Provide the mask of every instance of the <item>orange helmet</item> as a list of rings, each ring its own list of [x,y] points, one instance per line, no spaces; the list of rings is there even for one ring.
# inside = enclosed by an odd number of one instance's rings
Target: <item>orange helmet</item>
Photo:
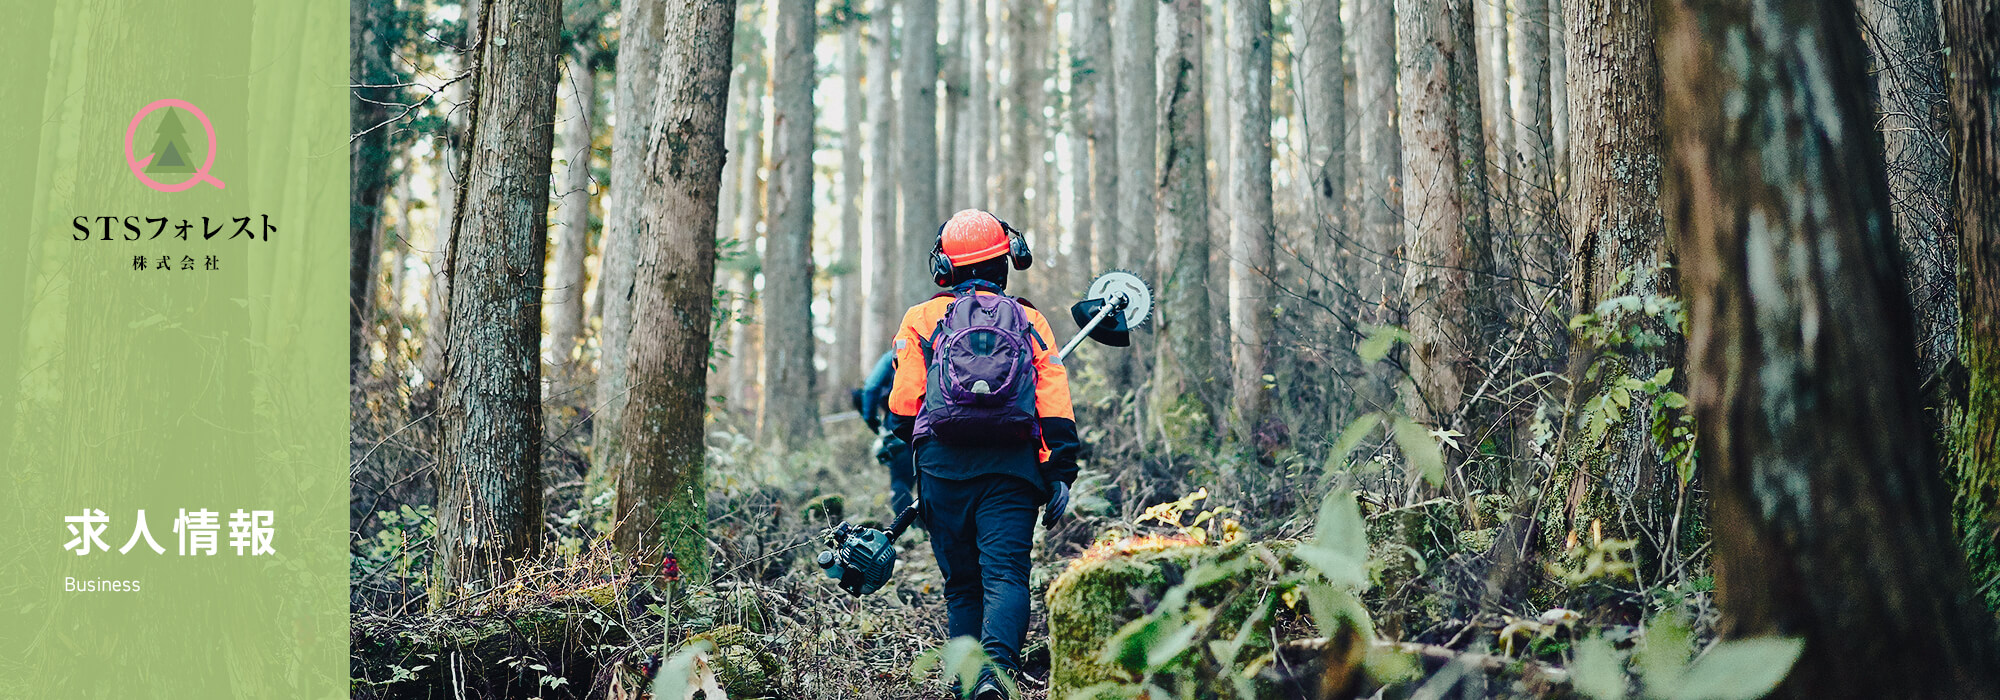
[[[1009,237],[999,219],[990,213],[974,209],[966,209],[955,214],[942,228],[939,235],[938,248],[954,267],[963,266],[988,260],[1009,252],[1010,244]]]

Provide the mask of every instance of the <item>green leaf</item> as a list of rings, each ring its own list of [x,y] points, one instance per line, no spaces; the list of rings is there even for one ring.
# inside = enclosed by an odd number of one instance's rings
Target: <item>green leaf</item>
[[[706,640],[699,640],[691,644],[684,645],[663,663],[661,669],[656,676],[652,689],[653,697],[665,700],[678,700],[688,697],[699,685],[695,678],[696,664],[699,656],[713,648]]]
[[[1670,696],[1673,700],[1756,700],[1771,692],[1785,677],[1796,661],[1804,646],[1803,639],[1766,637],[1724,642],[1719,644],[1688,668],[1677,691]]]
[[[1620,661],[1610,642],[1597,635],[1579,642],[1574,659],[1570,666],[1572,686],[1578,691],[1596,700],[1623,700],[1627,697],[1628,683]]]
[[[1691,633],[1678,611],[1669,611],[1656,616],[1645,625],[1643,640],[1635,654],[1635,661],[1642,679],[1651,695],[1664,695],[1670,693],[1672,688],[1679,685],[1679,680],[1688,662],[1691,649]]]
[[[1368,543],[1358,504],[1352,492],[1343,490],[1329,494],[1323,499],[1318,518],[1314,539],[1296,548],[1293,554],[1333,583],[1357,590],[1366,590],[1369,584],[1367,571]]]
[[[1445,477],[1443,456],[1440,447],[1427,428],[1404,416],[1397,416],[1393,422],[1394,438],[1409,465],[1433,485],[1441,485]]]
[[[1407,332],[1396,326],[1382,325],[1380,326],[1365,326],[1365,338],[1357,344],[1356,351],[1364,364],[1372,364],[1386,358],[1396,342],[1410,342],[1411,338]]]
[[[1304,590],[1313,618],[1322,636],[1330,638],[1337,634],[1344,623],[1355,628],[1365,644],[1373,641],[1374,633],[1371,620],[1365,608],[1353,594],[1323,583],[1312,582],[1305,585]]]
[[[1395,649],[1371,645],[1363,662],[1364,667],[1371,678],[1378,683],[1386,686],[1415,681],[1421,678],[1423,673],[1422,668],[1411,655]]]
[[[1660,369],[1651,380],[1654,385],[1664,386],[1670,383],[1674,374],[1674,369],[1671,367]]]
[[[1341,433],[1336,442],[1327,462],[1329,466],[1338,464],[1344,466],[1347,458],[1363,439],[1372,433],[1382,416],[1377,413],[1370,413],[1352,420]]]
[[[1204,630],[1213,616],[1213,612],[1204,610],[1196,614],[1194,620],[1182,624],[1145,651],[1146,667],[1148,671],[1156,671],[1170,664],[1193,645],[1195,640]]]

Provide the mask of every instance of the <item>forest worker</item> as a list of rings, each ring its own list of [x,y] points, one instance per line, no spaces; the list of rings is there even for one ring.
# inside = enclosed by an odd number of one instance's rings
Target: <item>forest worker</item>
[[[891,512],[900,513],[914,501],[915,468],[909,457],[908,444],[892,431],[882,431],[882,419],[893,384],[895,361],[895,352],[892,348],[881,356],[862,387],[851,392],[854,404],[871,434],[878,434],[876,460],[889,469],[892,493]]]
[[[1028,625],[1030,551],[1037,508],[1046,505],[1043,523],[1051,526],[1067,509],[1079,445],[1065,368],[1057,361],[1049,323],[1039,311],[1005,293],[1009,269],[1026,269],[1033,259],[1023,235],[987,211],[964,210],[942,225],[929,260],[935,283],[947,290],[907,310],[893,343],[896,362],[888,426],[912,446],[923,516],[945,583],[949,635],[977,637],[995,665],[1010,676],[1017,672]],[[1005,700],[1005,686],[989,669],[974,690],[976,700]]]

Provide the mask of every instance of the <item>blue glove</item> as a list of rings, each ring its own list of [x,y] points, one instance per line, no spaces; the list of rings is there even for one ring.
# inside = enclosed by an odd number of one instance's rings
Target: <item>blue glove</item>
[[[1053,482],[1051,496],[1046,506],[1042,520],[1044,527],[1053,527],[1057,521],[1065,515],[1070,502],[1070,493],[1069,484],[1062,482]]]

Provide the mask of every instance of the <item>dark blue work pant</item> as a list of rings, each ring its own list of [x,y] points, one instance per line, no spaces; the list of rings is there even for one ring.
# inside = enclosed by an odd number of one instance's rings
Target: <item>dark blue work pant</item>
[[[1010,671],[1018,670],[1030,612],[1028,581],[1033,532],[1042,495],[1035,486],[1015,476],[988,474],[965,480],[940,479],[924,472],[920,477],[924,519],[931,537],[933,549],[945,579],[944,591],[948,610],[948,632],[951,637],[970,636],[978,639],[989,656]]]

